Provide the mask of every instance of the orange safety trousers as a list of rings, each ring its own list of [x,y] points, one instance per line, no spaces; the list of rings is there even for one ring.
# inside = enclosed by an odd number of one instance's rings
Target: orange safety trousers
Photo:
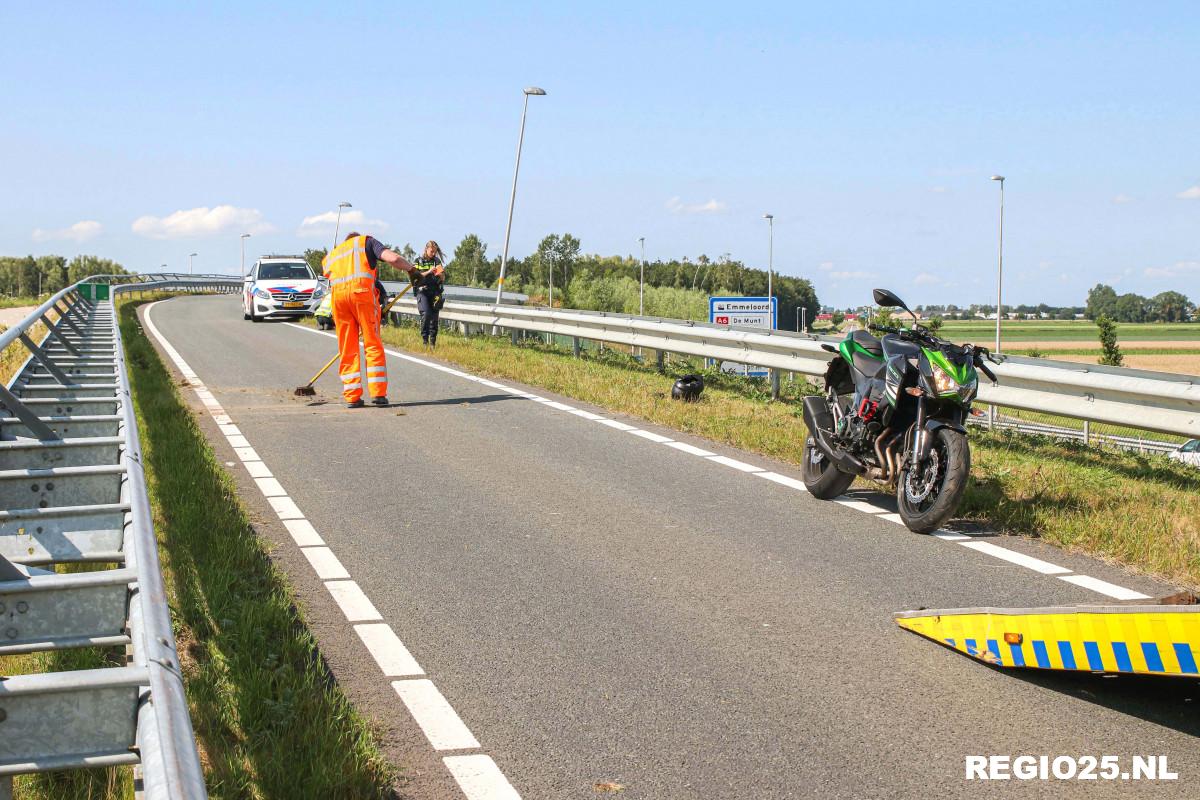
[[[387,396],[388,383],[385,352],[380,336],[381,311],[374,291],[362,292],[334,292],[332,299],[332,314],[336,326],[340,357],[339,371],[343,385],[343,395],[346,402],[354,402],[363,398],[363,377],[365,377],[369,395],[373,398]],[[361,331],[367,363],[364,375],[359,355],[359,337]]]

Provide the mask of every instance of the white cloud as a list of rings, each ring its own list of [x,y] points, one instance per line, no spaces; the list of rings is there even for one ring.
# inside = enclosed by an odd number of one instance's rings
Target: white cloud
[[[913,279],[913,283],[919,286],[934,285],[942,283],[942,279],[938,276],[928,272],[921,272]]]
[[[1200,184],[1189,188],[1177,194],[1177,198],[1190,200],[1195,199],[1200,199]]]
[[[274,231],[274,227],[263,220],[261,212],[256,209],[239,208],[229,205],[221,205],[213,208],[203,207],[177,211],[165,217],[146,215],[135,220],[132,225],[133,232],[147,238],[164,240],[203,237],[232,232],[262,234]]]
[[[863,271],[834,271],[829,273],[830,277],[835,280],[861,280],[870,279],[876,277],[875,273]]]
[[[673,213],[694,214],[705,214],[718,213],[726,210],[727,206],[724,202],[719,201],[714,198],[702,203],[698,203],[688,204],[683,202],[679,196],[674,196],[666,202],[665,207]]]
[[[37,228],[32,231],[32,237],[35,242],[42,242],[56,240],[66,240],[81,242],[89,240],[100,234],[103,229],[101,223],[91,220],[84,220],[76,223],[66,228],[60,229],[47,229]]]
[[[826,261],[820,263],[818,267],[821,271],[825,271],[827,272],[832,270],[835,264],[831,261]]]
[[[935,186],[930,189],[931,193],[936,193],[940,194],[948,192],[948,188],[944,186]]]
[[[298,236],[313,237],[329,237],[334,233],[338,218],[337,211],[330,211],[304,218],[297,232]],[[352,210],[341,213],[341,222],[340,233],[347,233],[354,229],[358,229],[363,233],[373,233],[385,231],[389,226],[381,220],[367,219],[362,211],[356,210]]]
[[[1125,194],[1121,193],[1116,195],[1112,198],[1112,203],[1117,204],[1126,204],[1132,202],[1133,198]]]
[[[1153,268],[1145,268],[1144,273],[1145,277],[1154,278],[1166,278],[1191,277],[1200,272],[1200,261],[1179,261],[1174,264],[1167,267]]]

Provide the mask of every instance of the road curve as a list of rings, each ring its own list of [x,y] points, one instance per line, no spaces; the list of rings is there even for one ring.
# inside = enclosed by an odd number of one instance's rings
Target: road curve
[[[334,350],[333,340],[290,325],[243,323],[235,297],[183,297],[153,307],[152,321],[210,391],[478,741],[481,748],[435,753],[360,641],[354,637],[286,533],[277,556],[288,569],[336,675],[374,718],[388,722],[389,752],[412,767],[412,796],[446,797],[458,792],[438,769],[440,755],[486,752],[523,798],[592,798],[603,781],[622,785],[624,798],[1184,797],[1200,774],[1195,682],[1023,674],[991,669],[895,627],[892,612],[925,606],[1043,605],[1101,601],[1092,591],[949,541],[915,535],[874,514],[820,501],[772,480],[421,364],[389,356],[393,408],[346,411],[337,403],[338,379],[331,372],[317,384],[325,404],[309,405],[291,395]],[[1178,782],[964,781],[964,756],[975,755],[1167,755]],[[1079,555],[997,536],[988,541],[1152,596],[1168,588]],[[797,479],[798,470],[759,456],[620,416],[644,431]],[[242,466],[232,466],[252,508],[264,508]],[[614,419],[614,414],[529,388],[543,397]],[[214,435],[218,458],[237,465],[227,441]],[[264,534],[282,527],[264,514]]]

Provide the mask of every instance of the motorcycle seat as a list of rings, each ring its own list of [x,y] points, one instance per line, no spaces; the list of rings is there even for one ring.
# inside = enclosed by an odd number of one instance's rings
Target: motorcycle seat
[[[865,350],[876,355],[882,356],[883,352],[880,340],[868,332],[863,330],[855,330],[850,333],[850,339]]]

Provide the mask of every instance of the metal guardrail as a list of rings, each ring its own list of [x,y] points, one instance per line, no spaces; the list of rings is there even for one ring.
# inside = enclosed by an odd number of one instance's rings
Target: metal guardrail
[[[139,795],[152,800],[207,797],[187,705],[150,512],[138,434],[113,295],[129,291],[240,292],[238,277],[165,274],[91,277],[55,294],[21,322],[0,334],[0,351],[19,341],[31,354],[12,380],[0,389],[0,626],[0,654],[11,655],[76,648],[126,645],[127,663],[121,667],[10,676],[0,680],[0,798],[11,797],[12,775],[126,764],[138,765]],[[112,564],[110,569],[65,574],[52,571],[55,564]],[[39,321],[48,330],[40,343],[33,342],[29,332]]]
[[[820,348],[822,341],[835,342],[834,338],[676,320],[587,311],[458,303],[446,303],[440,318],[487,330],[498,328],[539,332],[746,364],[822,377],[831,355]],[[1200,437],[1200,379],[1189,376],[1006,356],[1003,363],[993,366],[999,384],[982,383],[978,400],[983,403],[1191,437]],[[404,298],[393,309],[393,314],[416,315],[415,302]]]

